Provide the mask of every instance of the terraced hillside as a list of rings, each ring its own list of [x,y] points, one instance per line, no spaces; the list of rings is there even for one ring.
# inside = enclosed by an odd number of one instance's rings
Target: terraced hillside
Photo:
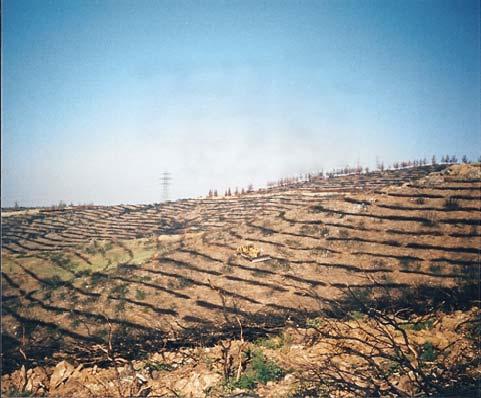
[[[427,167],[389,171],[382,174],[376,172],[365,175],[339,177],[331,179],[315,178],[308,182],[279,187],[239,196],[210,199],[186,199],[164,204],[148,205],[87,206],[58,209],[39,209],[28,212],[5,212],[2,217],[2,249],[12,254],[30,254],[34,252],[56,251],[71,248],[94,239],[99,240],[124,240],[197,231],[209,231],[215,228],[225,228],[250,218],[274,215],[308,200],[315,201],[317,197],[330,194],[378,189],[387,185],[399,185],[410,182],[444,166]]]
[[[441,303],[473,305],[478,295],[481,237],[481,171],[478,165],[454,165],[450,166],[429,166],[324,179],[317,177],[310,181],[231,197],[182,200],[158,205],[98,206],[53,210],[41,209],[17,214],[13,212],[2,215],[3,372],[8,372],[22,365],[54,364],[63,357],[87,365],[108,363],[104,353],[112,349],[124,358],[138,358],[147,355],[154,348],[213,344],[228,337],[238,337],[239,324],[245,339],[256,339],[287,325],[305,326],[308,319],[327,314],[335,315],[339,302],[349,306],[353,297],[363,297],[379,308],[388,300],[424,312]],[[252,261],[236,254],[237,247],[251,245],[262,250],[263,261]]]

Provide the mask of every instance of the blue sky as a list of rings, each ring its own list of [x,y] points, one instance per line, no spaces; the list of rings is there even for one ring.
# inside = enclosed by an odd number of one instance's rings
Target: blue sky
[[[387,162],[451,153],[477,159],[481,152],[480,115],[479,1],[346,1],[106,1],[51,1],[3,0],[2,11],[2,205],[51,205],[59,201],[106,204],[159,202],[161,198],[159,176],[164,169],[172,172],[171,198],[202,196],[211,188],[259,186],[283,176],[357,163],[373,166],[377,157]]]

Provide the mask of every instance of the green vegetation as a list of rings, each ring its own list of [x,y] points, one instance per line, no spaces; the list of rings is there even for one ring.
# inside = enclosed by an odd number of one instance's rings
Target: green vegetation
[[[265,358],[263,352],[260,350],[249,350],[244,353],[248,360],[248,364],[245,372],[241,376],[238,381],[230,380],[227,382],[228,387],[235,388],[248,389],[250,390],[255,388],[259,383],[264,384],[270,381],[276,381],[281,379],[286,372],[274,362]]]
[[[421,330],[425,330],[430,329],[433,327],[434,323],[434,319],[428,319],[428,320],[417,322],[413,324],[413,330],[417,331]]]
[[[116,304],[115,309],[115,311],[118,313],[125,311],[126,305],[126,301],[123,299],[122,299]]]
[[[424,320],[415,322],[411,322],[401,325],[402,328],[406,330],[412,330],[417,331],[424,330],[428,330],[432,328],[434,324],[434,319],[426,319],[428,320]]]
[[[154,371],[154,370],[159,371],[173,371],[175,368],[171,365],[167,363],[163,362],[147,361],[144,366],[147,370]]]
[[[51,260],[55,265],[59,267],[73,272],[76,268],[76,266],[66,255],[58,253],[54,253],[52,254],[48,254],[45,256]]]
[[[144,300],[146,298],[146,294],[143,290],[137,289],[136,292],[135,298],[139,300]]]
[[[306,322],[306,326],[308,327],[315,328],[319,328],[322,324],[322,320],[319,318],[315,318],[311,319],[308,319]]]
[[[115,285],[111,288],[110,292],[113,294],[117,295],[122,298],[125,298],[128,292],[129,288],[127,283],[123,283],[121,284]]]
[[[75,276],[80,278],[83,277],[87,277],[91,275],[91,271],[87,269],[85,270],[84,270],[76,272]]]
[[[354,320],[359,320],[363,318],[364,316],[364,314],[357,310],[353,310],[348,312],[349,317]]]
[[[97,285],[96,284],[102,281],[105,281],[108,277],[107,275],[100,273],[96,272],[90,275],[92,276],[90,277],[92,286],[93,285]]]
[[[270,349],[277,349],[281,348],[284,344],[284,342],[282,338],[277,336],[276,337],[268,338],[263,338],[257,339],[254,343],[255,345],[263,347]]]
[[[84,261],[77,265],[82,268],[87,268],[91,270],[100,270],[117,267],[121,263],[137,264],[141,264],[150,258],[156,251],[155,243],[147,239],[130,239],[132,240],[119,241],[115,242],[109,241],[94,241],[96,244],[90,243],[85,245],[79,249],[81,254],[83,253],[90,263],[90,265]]]
[[[422,347],[422,352],[420,356],[420,360],[424,362],[431,362],[435,361],[438,355],[438,352],[431,342],[426,342]]]

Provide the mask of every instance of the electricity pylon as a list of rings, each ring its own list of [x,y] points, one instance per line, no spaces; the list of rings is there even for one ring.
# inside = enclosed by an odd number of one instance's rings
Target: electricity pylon
[[[161,175],[160,179],[160,183],[162,188],[162,201],[165,202],[169,200],[169,187],[172,180],[172,178],[170,172],[166,171],[164,171]]]

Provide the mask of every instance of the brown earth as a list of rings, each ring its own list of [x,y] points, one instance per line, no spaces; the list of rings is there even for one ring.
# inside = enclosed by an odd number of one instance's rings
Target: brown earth
[[[54,211],[45,209],[2,217],[2,344],[2,391],[35,391],[48,394],[90,396],[150,394],[156,396],[222,396],[234,394],[239,385],[234,363],[240,362],[243,381],[249,374],[249,364],[263,361],[256,357],[244,358],[250,349],[262,349],[266,357],[284,370],[282,379],[255,383],[259,396],[302,396],[315,387],[315,394],[360,393],[346,387],[353,383],[365,388],[365,381],[356,378],[323,385],[314,377],[336,353],[346,375],[354,362],[343,344],[332,345],[329,337],[315,319],[323,319],[345,337],[354,316],[363,342],[384,318],[373,318],[372,311],[386,312],[407,309],[405,316],[394,320],[411,324],[412,317],[433,316],[437,325],[409,333],[415,352],[421,353],[428,342],[437,352],[452,344],[449,355],[442,360],[470,364],[463,372],[465,385],[477,379],[470,355],[477,349],[476,342],[453,323],[467,321],[466,326],[479,322],[479,296],[481,180],[480,167],[475,165],[432,166],[308,181],[232,197],[179,201],[157,205],[67,208]],[[414,394],[420,387],[411,380],[420,366],[417,362],[412,369],[402,367],[378,382],[375,392]],[[250,244],[260,249],[267,260],[255,263],[235,254],[238,247]],[[258,339],[276,335],[283,339],[280,349],[259,348]],[[171,359],[151,359],[154,355],[185,356],[193,360],[173,367]],[[229,341],[233,366],[226,374],[221,352]],[[149,361],[164,364],[155,370],[160,380],[144,370]],[[60,382],[50,380],[56,372],[68,377]],[[374,372],[377,362],[359,363]],[[304,337],[295,344],[295,333]],[[447,319],[453,325],[440,328]],[[388,387],[395,382],[405,387]],[[133,374],[118,376],[129,369]]]

